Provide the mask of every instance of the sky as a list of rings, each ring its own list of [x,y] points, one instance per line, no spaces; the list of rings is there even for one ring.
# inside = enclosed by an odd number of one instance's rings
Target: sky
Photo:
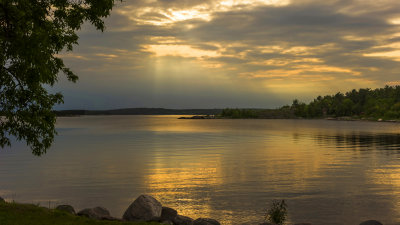
[[[103,109],[141,107],[186,108],[223,108],[227,107],[252,108],[274,108],[291,103],[294,98],[306,102],[316,97],[363,88],[375,88],[387,85],[400,85],[400,1],[393,0],[186,0],[127,0],[116,3],[109,17],[105,19],[106,29],[103,33],[94,29],[90,24],[85,24],[78,33],[80,37],[79,44],[71,51],[60,54],[64,61],[80,78],[77,83],[68,82],[62,75],[53,90],[62,92],[65,103],[56,109]]]

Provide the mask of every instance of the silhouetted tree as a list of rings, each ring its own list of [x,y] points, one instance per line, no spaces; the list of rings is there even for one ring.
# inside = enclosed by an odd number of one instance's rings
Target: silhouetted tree
[[[52,86],[56,83],[59,73],[65,74],[69,81],[75,82],[78,78],[69,68],[65,66],[62,59],[57,56],[62,50],[71,51],[78,40],[76,31],[80,29],[83,22],[88,21],[99,30],[103,31],[105,27],[102,18],[109,16],[115,0],[0,0],[0,123],[0,147],[11,145],[10,136],[14,136],[19,140],[25,140],[30,147],[33,154],[38,155],[45,153],[52,143],[54,138],[56,117],[51,108],[56,104],[62,103],[63,99],[61,93],[49,94],[44,85]]]

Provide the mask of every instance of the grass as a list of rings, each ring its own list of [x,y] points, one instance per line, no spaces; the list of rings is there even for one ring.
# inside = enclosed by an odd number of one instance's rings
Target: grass
[[[270,209],[268,209],[266,215],[265,219],[274,224],[281,225],[285,224],[285,223],[287,216],[287,206],[284,200],[279,201],[275,200],[274,200],[271,205]]]
[[[151,222],[152,223],[144,222],[130,222],[108,221],[100,221],[78,216],[72,215],[68,213],[61,211],[38,206],[37,205],[16,203],[0,202],[0,224],[3,225],[159,225],[159,223]]]

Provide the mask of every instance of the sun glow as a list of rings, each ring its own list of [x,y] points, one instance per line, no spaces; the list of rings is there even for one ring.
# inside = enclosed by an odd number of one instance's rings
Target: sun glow
[[[253,7],[256,6],[265,5],[282,6],[287,5],[291,2],[288,0],[222,0],[224,1],[220,1],[216,4],[220,7],[218,8],[227,8],[231,9],[232,7],[243,6],[247,7],[249,6]]]
[[[178,22],[194,19],[208,21],[210,21],[215,13],[236,10],[247,9],[265,5],[278,6],[284,6],[289,4],[290,0],[219,0],[221,1],[208,2],[187,8],[183,7],[161,8],[149,1],[147,6],[139,9],[135,8],[129,8],[118,11],[123,15],[128,16],[132,21],[136,21],[140,24],[150,24],[159,26],[168,25]]]
[[[208,21],[212,19],[211,18],[210,14],[206,11],[204,7],[195,7],[195,8],[188,10],[169,10],[168,15],[165,16],[167,16],[171,19],[172,23],[174,21],[182,21],[192,19],[200,19]]]
[[[371,57],[381,57],[390,58],[394,60],[395,61],[400,61],[400,50],[393,50],[395,51],[382,52],[378,52],[374,53],[364,54],[364,56]]]
[[[400,18],[396,18],[389,20],[389,23],[396,25],[400,25]]]
[[[190,57],[195,57],[199,58],[204,57],[216,57],[220,55],[218,52],[214,51],[197,49],[192,47],[188,45],[170,44],[157,44],[153,45],[148,45],[144,47],[146,51],[155,54],[156,57],[165,56],[169,56]]]

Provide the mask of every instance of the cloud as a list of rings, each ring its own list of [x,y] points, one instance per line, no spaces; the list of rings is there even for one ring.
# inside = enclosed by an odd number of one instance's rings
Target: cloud
[[[110,17],[106,19],[107,29],[103,35],[86,25],[80,33],[80,45],[73,53],[64,56],[69,65],[82,76],[86,76],[86,72],[101,74],[105,77],[110,74],[125,81],[138,82],[150,88],[144,88],[143,96],[152,95],[144,92],[153,88],[156,81],[159,90],[163,90],[166,97],[168,90],[161,87],[159,80],[167,81],[169,87],[174,88],[184,84],[178,80],[188,76],[201,83],[195,84],[186,80],[188,86],[200,91],[179,98],[182,106],[193,106],[191,99],[200,99],[195,95],[202,92],[216,93],[209,105],[222,104],[228,96],[237,95],[236,91],[245,90],[241,99],[248,99],[249,105],[261,105],[265,102],[271,102],[271,106],[277,102],[271,98],[286,92],[283,102],[293,98],[307,99],[315,95],[322,95],[354,88],[368,87],[372,88],[388,84],[397,84],[399,75],[400,55],[400,2],[392,0],[373,1],[369,0],[298,0],[294,1],[280,0],[261,1],[237,0],[133,0],[116,4]],[[255,95],[272,96],[263,101]],[[212,91],[215,86],[222,87],[219,91]],[[126,94],[134,91],[127,89]]]

